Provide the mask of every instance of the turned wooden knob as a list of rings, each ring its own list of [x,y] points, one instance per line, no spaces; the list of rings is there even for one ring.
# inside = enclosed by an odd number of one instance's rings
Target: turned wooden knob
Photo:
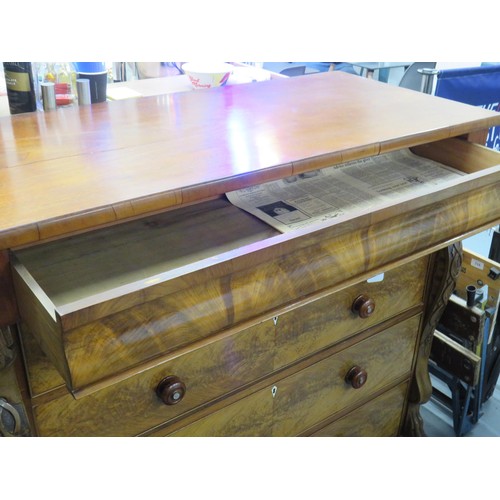
[[[353,366],[348,372],[345,377],[346,383],[350,384],[354,389],[358,389],[362,387],[366,383],[367,379],[367,371],[362,368],[358,366]]]
[[[169,405],[174,405],[180,402],[183,398],[185,394],[186,390],[186,386],[178,377],[174,376],[168,376],[159,382],[156,391],[158,397],[162,400],[164,404]]]
[[[374,312],[375,308],[375,301],[369,297],[365,295],[359,295],[354,301],[352,305],[352,311],[358,314],[360,318],[366,318],[370,316]]]

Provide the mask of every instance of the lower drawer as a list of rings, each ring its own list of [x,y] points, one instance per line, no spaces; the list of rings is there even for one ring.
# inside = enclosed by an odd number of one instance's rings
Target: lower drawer
[[[376,335],[323,359],[248,396],[215,412],[175,430],[171,427],[156,431],[150,435],[191,436],[293,436],[298,435],[340,412],[369,401],[374,395],[387,388],[410,377],[416,341],[418,335],[420,316],[415,316]],[[347,374],[354,365],[365,369],[367,376],[366,383],[356,390],[345,379]],[[402,412],[404,398],[399,401]]]
[[[302,359],[315,355],[339,342],[354,343],[353,335],[372,327],[379,329],[382,322],[389,321],[394,324],[398,315],[410,316],[421,310],[424,277],[427,266],[427,258],[421,258],[386,272],[383,281],[371,282],[363,281],[345,289],[290,306],[274,317],[263,318],[259,321],[233,327],[216,335],[178,350],[167,358],[155,360],[130,372],[129,377],[75,400],[64,387],[64,381],[40,352],[35,342],[31,342],[28,327],[23,328],[23,338],[36,420],[39,434],[45,436],[63,435],[98,436],[108,435],[121,436],[136,435],[204,408],[242,389],[247,389],[256,381],[273,377],[272,373],[289,368]],[[177,377],[186,385],[186,396],[177,404],[165,406],[156,394],[156,388],[163,379],[171,374]],[[366,294],[377,303],[376,308],[366,318],[352,312],[352,304],[356,297]]]
[[[316,437],[383,437],[398,436],[408,387],[408,383],[404,383],[386,392],[359,408],[336,420],[310,435]]]

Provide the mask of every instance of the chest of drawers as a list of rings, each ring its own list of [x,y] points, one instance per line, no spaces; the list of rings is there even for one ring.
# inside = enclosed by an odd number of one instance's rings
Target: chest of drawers
[[[500,162],[497,153],[453,136],[478,131],[497,121],[496,114],[441,101],[449,118],[417,117],[404,137],[395,110],[377,133],[359,107],[360,133],[337,138],[335,146],[323,137],[340,130],[326,108],[323,124],[306,146],[292,143],[291,135],[312,130],[307,119],[279,125],[291,97],[276,97],[298,83],[274,81],[235,90],[231,104],[220,103],[224,91],[177,98],[186,101],[182,124],[167,124],[180,142],[184,131],[192,138],[172,148],[169,190],[147,195],[144,185],[125,201],[110,202],[111,221],[94,194],[87,210],[40,220],[34,237],[29,223],[3,231],[3,245],[8,251],[19,337],[27,383],[26,405],[31,417],[33,433],[42,436],[208,436],[375,435],[423,434],[417,407],[431,395],[426,365],[434,325],[452,289],[460,264],[459,239],[498,222]],[[221,193],[233,189],[402,147],[460,170],[464,175],[439,187],[365,211],[360,210],[310,228],[283,234],[229,203]],[[125,155],[120,134],[97,157],[79,151],[77,141],[64,153],[99,169],[104,156],[123,160],[124,166],[112,186],[124,190],[130,157],[147,161],[144,174],[162,184],[161,157],[144,153],[146,144],[154,150],[160,142],[154,124],[158,111],[143,145],[129,146]],[[237,117],[256,112],[256,119],[244,131],[248,151],[241,157],[241,142],[229,159],[225,145],[216,157],[217,139],[198,135],[190,105],[222,106],[230,144]],[[343,75],[316,75],[309,81],[320,88],[339,79],[345,93],[352,83],[357,91],[381,92],[389,107],[393,97],[433,108],[435,99]],[[232,173],[185,170],[186,162],[231,165]],[[110,103],[118,106],[114,126],[126,137],[131,124],[117,125],[130,103]],[[264,98],[273,100],[272,113],[255,111],[251,103]],[[256,147],[254,141],[263,133],[276,144]],[[237,172],[249,158],[256,162],[244,175]],[[57,165],[60,160],[39,157],[34,163]],[[305,107],[312,102],[304,96],[295,105]],[[267,164],[271,150],[281,158]],[[50,140],[42,155],[51,156]],[[203,151],[202,160],[194,161],[196,151]],[[278,144],[290,146],[285,154]]]
[[[253,299],[259,305],[247,310],[243,319],[230,318],[225,326],[214,332],[206,318],[213,313],[217,303],[217,295],[204,315],[194,315],[193,310],[203,310],[205,303],[194,301],[187,317],[199,317],[198,336],[193,342],[184,323],[175,320],[173,329],[158,329],[155,336],[163,335],[165,346],[155,355],[125,367],[91,385],[69,392],[66,387],[68,383],[55,368],[58,359],[42,354],[35,337],[39,337],[45,325],[30,320],[39,304],[24,302],[21,315],[31,324],[23,327],[24,337],[32,340],[26,342],[26,358],[31,371],[32,389],[34,408],[41,435],[96,435],[135,434],[143,432],[145,424],[149,427],[165,425],[182,416],[226,399],[228,394],[251,390],[257,382],[281,380],[288,373],[303,372],[302,367],[316,364],[328,351],[336,352],[404,319],[412,325],[405,340],[406,354],[394,376],[391,369],[392,361],[386,364],[391,376],[378,367],[370,377],[368,387],[380,376],[378,391],[384,384],[391,385],[410,375],[423,305],[425,277],[428,269],[428,258],[424,257],[404,265],[405,279],[401,278],[399,268],[388,271],[381,282],[361,282],[336,291],[333,286],[290,301],[284,292],[275,299],[281,301],[277,307],[265,293]],[[122,339],[132,334],[139,336],[134,325],[130,334],[124,325],[115,333],[114,352],[98,360],[96,367],[113,365],[112,355],[123,360],[122,350],[126,351],[126,360],[131,359],[132,343]],[[20,291],[25,283],[20,280],[31,268],[27,252],[15,253],[19,260],[14,266],[16,290]],[[169,324],[167,309],[145,323],[143,335],[147,336],[152,323]],[[283,275],[280,290],[293,285],[287,282],[294,278]],[[389,345],[396,349],[398,335],[394,332]],[[383,358],[392,359],[381,346],[377,348]],[[339,371],[345,371],[342,386],[350,366],[340,366]],[[52,377],[41,383],[52,365]],[[356,301],[361,302],[359,311],[352,311]],[[27,265],[17,274],[21,261]],[[364,395],[366,389],[352,392]],[[196,294],[197,299],[203,298],[203,294]],[[28,255],[33,258],[33,248]],[[112,412],[103,409],[113,407]],[[351,363],[356,363],[354,354]],[[118,349],[115,344],[121,340]]]

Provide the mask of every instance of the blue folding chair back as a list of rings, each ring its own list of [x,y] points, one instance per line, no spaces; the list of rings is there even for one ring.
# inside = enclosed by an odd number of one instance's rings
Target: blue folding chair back
[[[495,111],[500,112],[500,64],[475,67],[440,70],[436,82],[435,95],[468,104],[478,106]],[[489,129],[488,137],[485,145],[490,148],[500,151],[500,125]]]

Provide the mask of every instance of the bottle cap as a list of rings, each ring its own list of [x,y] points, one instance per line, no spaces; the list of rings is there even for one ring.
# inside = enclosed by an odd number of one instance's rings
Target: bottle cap
[[[51,82],[44,82],[39,85],[41,85],[42,97],[43,107],[44,111],[53,110],[51,109],[56,109],[55,84]]]
[[[77,86],[78,102],[80,106],[85,105],[91,105],[90,85],[90,81],[87,79],[76,79]]]

